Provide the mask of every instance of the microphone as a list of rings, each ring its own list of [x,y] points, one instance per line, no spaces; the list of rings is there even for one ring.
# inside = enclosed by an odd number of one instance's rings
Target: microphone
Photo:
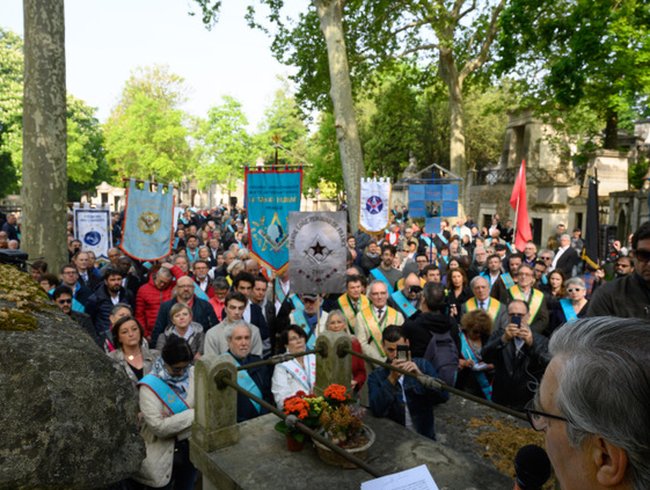
[[[550,461],[544,449],[536,445],[530,445],[522,447],[516,454],[514,463],[516,476],[514,490],[539,490],[549,478],[551,473],[551,466]]]

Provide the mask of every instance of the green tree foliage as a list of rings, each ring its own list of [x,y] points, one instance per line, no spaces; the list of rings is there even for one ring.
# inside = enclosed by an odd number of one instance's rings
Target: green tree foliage
[[[324,112],[319,115],[318,122],[318,130],[310,137],[307,153],[307,160],[311,166],[306,169],[303,184],[303,188],[314,190],[321,187],[321,183],[325,181],[334,184],[338,195],[342,194],[344,187],[342,168],[338,146],[334,115],[330,112]]]
[[[22,166],[22,108],[23,86],[23,40],[13,32],[0,29],[0,196],[19,191],[19,173]]]
[[[252,152],[252,141],[246,129],[248,123],[240,103],[232,97],[225,96],[221,105],[210,108],[206,120],[199,120],[193,136],[195,140],[194,150],[194,157],[198,163],[196,174],[201,186],[205,187],[213,182],[229,190],[234,190],[238,179],[243,178],[243,165],[251,164]]]
[[[376,111],[370,118],[369,124],[362,133],[363,137],[366,166],[369,174],[377,173],[378,176],[388,176],[394,181],[399,179],[403,171],[409,164],[409,156],[413,154],[418,143],[419,122],[417,116],[417,100],[415,91],[402,79],[388,81],[379,91],[375,98],[376,102]]]
[[[68,94],[67,103],[67,151],[68,201],[79,201],[82,192],[104,181],[113,181],[113,175],[108,165],[104,145],[104,135],[100,124],[95,115],[96,109],[88,106],[83,101]]]
[[[0,30],[0,196],[19,191],[22,173],[23,85],[23,40],[17,35],[9,31]],[[68,201],[78,201],[82,192],[91,188],[103,180],[110,180],[110,172],[106,164],[102,129],[95,115],[96,110],[82,101],[69,94],[67,98],[67,151]]]
[[[194,168],[188,141],[188,132],[185,113],[177,107],[184,101],[184,89],[182,77],[169,72],[166,67],[156,66],[137,70],[126,83],[119,103],[113,110],[104,128],[106,141],[107,158],[112,169],[119,178],[153,179],[163,182],[178,182]]]
[[[304,116],[302,115],[295,99],[289,92],[288,84],[276,92],[272,104],[265,110],[264,119],[260,125],[260,131],[254,136],[254,145],[258,156],[263,158],[266,163],[274,163],[276,146],[278,150],[278,163],[287,164],[301,164],[305,163],[307,134],[307,128],[303,120]]]
[[[603,147],[617,149],[617,130],[619,126],[629,128],[638,110],[647,111],[647,104],[650,93],[650,3],[636,0],[622,0],[615,2],[604,0],[548,0],[537,2],[526,0],[512,0],[502,19],[503,30],[500,39],[500,71],[517,74],[523,91],[528,97],[531,105],[540,113],[557,120],[577,107],[583,114],[589,110],[598,116],[600,129],[606,128]],[[582,123],[575,132],[586,129]]]

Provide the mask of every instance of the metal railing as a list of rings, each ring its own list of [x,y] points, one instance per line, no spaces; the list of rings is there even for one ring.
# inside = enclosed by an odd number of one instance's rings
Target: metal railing
[[[290,353],[278,354],[262,360],[253,362],[245,365],[241,365],[237,367],[237,371],[245,370],[256,367],[267,365],[273,365],[288,361],[295,358],[302,357],[309,354],[320,354],[322,353],[321,349],[314,349],[296,353]]]
[[[368,362],[400,373],[404,375],[416,378],[422,385],[428,388],[443,390],[491,408],[522,420],[528,420],[524,413],[471,394],[464,391],[448,385],[438,378],[434,378],[428,375],[410,372],[396,367],[388,363],[373,358],[361,353],[356,352],[351,349],[340,346],[337,355],[344,356],[349,354],[363,359]]]
[[[367,362],[416,379],[424,386],[431,389],[443,390],[522,420],[526,420],[525,414],[463,391],[448,385],[441,380],[418,372],[410,372],[353,350],[349,341],[333,344],[327,339],[317,344],[317,348],[301,352],[280,354],[267,359],[235,367],[231,361],[225,360],[227,364],[211,373],[205,380],[220,392],[229,388],[255,402],[284,421],[290,429],[295,429],[316,441],[364,471],[375,477],[379,477],[385,474],[366,462],[330,441],[322,434],[306,425],[295,416],[286,414],[271,403],[239,386],[237,382],[237,372],[267,365],[273,365],[310,354],[318,354],[323,362],[348,363],[343,360],[350,356],[355,356]],[[232,437],[226,444],[231,444],[239,438],[231,431],[230,427],[236,427],[234,420],[227,422],[228,418],[216,417],[214,411],[204,409],[199,411],[204,429],[196,431],[205,447],[224,447],[212,439],[212,435],[224,431]],[[218,411],[226,405],[213,405]],[[207,431],[204,427],[211,424],[215,424]],[[235,403],[234,392],[231,399],[231,403]],[[351,373],[349,372],[343,376],[347,378]],[[328,383],[326,375],[324,383]],[[212,421],[206,422],[210,416]]]

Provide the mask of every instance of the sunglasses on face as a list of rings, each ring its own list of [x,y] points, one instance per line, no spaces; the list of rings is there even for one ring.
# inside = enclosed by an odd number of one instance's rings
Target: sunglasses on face
[[[582,288],[569,288],[568,287],[567,292],[571,293],[573,292],[577,292],[582,290]]]
[[[72,304],[72,300],[70,299],[61,299],[56,301],[58,302],[56,303],[61,304]]]

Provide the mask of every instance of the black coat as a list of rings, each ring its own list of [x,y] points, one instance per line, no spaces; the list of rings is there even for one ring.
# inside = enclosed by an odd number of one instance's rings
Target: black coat
[[[109,337],[110,321],[109,316],[114,306],[105,284],[101,284],[88,299],[85,308],[86,312],[93,321],[97,338],[103,343],[104,339]],[[134,299],[131,293],[121,286],[119,293],[119,303],[128,304],[133,310],[134,304]]]
[[[559,258],[556,264],[556,269],[560,270],[564,273],[566,277],[571,277],[572,273],[573,267],[577,265],[581,260],[576,250],[571,247],[569,247]]]
[[[502,338],[504,333],[504,326],[499,326],[490,337],[487,343],[482,349],[481,354],[484,362],[494,364],[495,370],[493,385],[493,396],[492,401],[521,411],[534,396],[535,392],[550,358],[548,351],[548,340],[543,336],[533,331],[533,343],[531,348],[524,344],[519,354],[516,351],[514,340],[504,343]]]
[[[272,371],[269,365],[265,365],[249,369],[247,371],[249,375],[253,380],[259,389],[264,400],[271,404],[274,404],[271,388]],[[237,397],[237,423],[255,418],[269,412],[265,408],[261,407],[259,412],[249,398],[238,392]],[[261,357],[250,354],[246,357],[238,360],[241,366],[250,363],[260,361]]]
[[[409,341],[411,353],[412,357],[424,357],[427,348],[434,332],[439,333],[449,332],[452,326],[452,322],[449,317],[438,312],[422,312],[418,311],[404,323],[403,328],[404,335]]]

